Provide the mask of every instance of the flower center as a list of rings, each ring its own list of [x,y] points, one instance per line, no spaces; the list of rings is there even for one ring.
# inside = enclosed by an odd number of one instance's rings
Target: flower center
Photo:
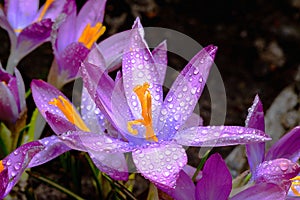
[[[91,24],[89,23],[87,24],[82,33],[78,41],[79,42],[83,43],[89,50],[92,46],[103,33],[105,32],[106,28],[107,27],[103,26],[99,21],[95,26],[91,26]]]
[[[295,186],[300,186],[300,176],[297,176],[289,180],[293,181],[292,182],[292,183],[291,187],[290,187],[292,191],[296,196],[300,196],[300,192],[297,190]]]
[[[45,4],[44,5],[43,9],[40,14],[38,18],[38,21],[41,21],[43,18],[45,14],[50,6],[54,1],[55,0],[46,0]]]
[[[69,103],[67,99],[60,95],[58,98],[53,98],[52,101],[49,102],[50,105],[53,105],[60,109],[65,116],[71,123],[75,125],[82,130],[88,132],[90,132],[90,129],[86,126],[84,122],[77,112],[73,105]]]
[[[2,160],[0,160],[0,173],[4,170],[4,166],[2,162]]]
[[[152,105],[151,94],[148,88],[149,88],[149,83],[145,82],[143,85],[139,85],[134,88],[134,91],[138,97],[139,101],[140,101],[142,110],[141,114],[143,118],[144,119],[139,119],[127,122],[127,128],[129,132],[135,135],[139,132],[137,130],[132,128],[133,125],[141,125],[145,126],[146,130],[146,134],[145,136],[147,140],[151,140],[157,142],[158,142],[158,139],[155,134],[152,125]]]

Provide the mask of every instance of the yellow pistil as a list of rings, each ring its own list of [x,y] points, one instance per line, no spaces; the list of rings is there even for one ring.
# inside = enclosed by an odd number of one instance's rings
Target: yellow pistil
[[[0,173],[4,170],[4,166],[2,162],[2,160],[0,160]]]
[[[87,24],[82,33],[79,39],[78,38],[78,42],[80,42],[85,45],[89,50],[92,46],[103,33],[105,32],[106,28],[105,26],[104,26],[99,22],[94,26],[92,28],[90,23]]]
[[[73,105],[69,103],[67,99],[66,99],[62,96],[58,96],[58,98],[55,98],[50,101],[49,104],[52,105],[56,106],[59,110],[60,109],[65,116],[71,123],[75,125],[79,128],[84,131],[89,132],[90,130],[85,124],[82,119],[77,112]]]
[[[295,186],[300,186],[300,176],[297,176],[289,180],[293,181],[292,182],[292,183],[291,187],[290,187],[292,191],[296,196],[300,196],[300,192],[297,190]]]
[[[43,9],[40,14],[38,20],[39,21],[41,21],[43,18],[46,12],[50,6],[54,1],[55,0],[46,0],[46,1],[44,5]]]
[[[155,134],[152,125],[152,105],[151,94],[148,88],[149,88],[149,83],[145,83],[142,85],[138,85],[138,86],[134,88],[134,91],[138,97],[141,104],[142,111],[141,114],[143,118],[144,119],[139,119],[127,122],[127,128],[129,132],[135,135],[139,132],[136,130],[131,127],[134,125],[144,125],[146,129],[146,134],[145,136],[147,140],[152,140],[158,143],[158,139]]]

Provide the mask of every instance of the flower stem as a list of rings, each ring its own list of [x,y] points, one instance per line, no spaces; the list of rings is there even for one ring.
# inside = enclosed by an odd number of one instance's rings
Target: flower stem
[[[199,165],[198,165],[196,170],[192,178],[193,181],[196,182],[196,178],[200,171],[203,167],[205,162],[207,159],[210,152],[210,150],[207,150],[206,152],[200,161]]]

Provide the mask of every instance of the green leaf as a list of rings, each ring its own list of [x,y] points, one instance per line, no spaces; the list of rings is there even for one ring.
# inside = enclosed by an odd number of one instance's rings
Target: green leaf
[[[7,155],[11,152],[10,149],[10,148],[12,144],[11,135],[11,131],[6,127],[4,123],[0,123],[0,148],[3,155],[1,156],[5,156]]]
[[[42,182],[47,184],[52,187],[64,193],[77,200],[84,200],[83,198],[74,193],[68,189],[47,178],[40,175],[39,174],[27,171],[26,171],[29,175],[30,176]]]

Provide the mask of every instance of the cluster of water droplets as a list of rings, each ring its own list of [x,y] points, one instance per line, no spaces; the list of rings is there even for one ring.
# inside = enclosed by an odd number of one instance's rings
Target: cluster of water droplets
[[[175,135],[175,139],[178,143],[183,145],[200,146],[222,146],[231,145],[244,144],[252,142],[260,142],[264,141],[268,139],[265,134],[261,131],[254,129],[235,126],[203,126],[201,127],[193,127],[179,132]]]
[[[284,180],[288,180],[294,177],[299,173],[300,169],[298,164],[293,162],[290,160],[283,158],[273,160],[265,161],[258,166],[256,172],[256,179],[259,181],[273,181]]]
[[[10,178],[10,179],[16,177],[16,176],[20,176],[27,166],[36,153],[40,152],[43,148],[42,144],[40,142],[36,141],[37,142],[28,143],[24,145],[23,145],[15,150],[5,158],[2,161],[3,166],[4,164],[4,168],[8,168],[8,174]]]
[[[80,105],[81,111],[81,115],[83,120],[89,129],[93,132],[101,134],[105,129],[105,124],[106,124],[104,115],[101,112],[99,108],[98,108],[93,100],[89,94],[86,88],[83,88],[81,102],[81,107]]]
[[[152,147],[145,149],[139,149],[133,152],[133,159],[136,166],[139,171],[144,176],[154,182],[164,185],[171,186],[175,186],[176,181],[179,172],[186,163],[187,159],[185,151],[181,146],[169,143],[170,144],[161,144],[157,147]]]

